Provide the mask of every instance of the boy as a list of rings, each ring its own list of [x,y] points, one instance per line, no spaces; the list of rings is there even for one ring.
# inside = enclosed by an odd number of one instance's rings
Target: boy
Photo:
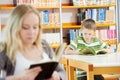
[[[96,25],[94,20],[90,19],[85,19],[87,20],[84,20],[81,26],[82,26],[81,29],[82,36],[78,36],[75,40],[71,41],[70,45],[66,48],[65,53],[66,54],[80,54],[80,51],[86,47],[90,47],[94,49],[95,51],[103,49],[109,53],[112,53],[113,51],[114,50],[110,50],[110,48],[104,43],[99,39],[96,37],[95,36]],[[96,75],[95,78],[95,80],[104,80],[104,78],[100,75]],[[78,74],[77,75],[78,77]]]
[[[113,53],[113,50],[108,47],[110,46],[108,46],[99,39],[96,37],[95,38],[96,25],[94,20],[90,19],[85,19],[87,20],[84,20],[81,26],[82,26],[81,29],[82,36],[78,36],[75,40],[71,41],[70,45],[66,48],[65,53],[66,54],[80,54],[80,50],[84,49],[86,47],[92,47],[95,51],[103,49],[109,53]]]

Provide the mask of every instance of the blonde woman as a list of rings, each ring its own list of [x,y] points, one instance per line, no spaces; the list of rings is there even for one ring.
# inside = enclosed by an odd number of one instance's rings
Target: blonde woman
[[[40,18],[39,13],[36,9],[29,5],[20,5],[16,7],[11,14],[10,19],[9,17],[8,23],[5,30],[4,39],[2,43],[0,45],[0,69],[2,69],[6,70],[7,74],[7,76],[6,80],[34,80],[36,76],[37,76],[40,71],[41,73],[41,68],[39,67],[34,68],[30,69],[29,68],[30,65],[34,63],[37,63],[43,61],[49,60],[53,58],[53,52],[52,50],[47,43],[43,40],[41,40],[41,34],[42,30],[40,24]],[[51,77],[47,80],[65,80],[65,72],[63,68],[60,64],[59,64],[56,69],[53,73]]]

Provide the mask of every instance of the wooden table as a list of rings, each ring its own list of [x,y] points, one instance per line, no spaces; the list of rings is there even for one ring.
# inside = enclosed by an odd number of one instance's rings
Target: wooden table
[[[60,63],[62,63],[66,71],[66,77],[67,75],[66,80],[69,80],[68,73],[69,75],[68,64],[68,59],[66,58],[61,58]]]
[[[69,71],[69,80],[74,80],[74,68],[79,68],[85,70],[87,73],[87,80],[94,80],[94,75],[97,74],[120,74],[120,54],[114,53],[113,54],[97,55],[91,55],[93,56],[89,55],[63,55],[63,59],[64,58],[68,59],[68,66],[67,64]]]

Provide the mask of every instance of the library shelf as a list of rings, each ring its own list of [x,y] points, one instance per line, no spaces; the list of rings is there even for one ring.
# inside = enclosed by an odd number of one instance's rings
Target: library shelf
[[[0,10],[13,10],[15,7],[13,4],[0,4]],[[35,8],[39,10],[40,9],[59,9],[59,6],[55,5],[57,6],[34,6]],[[60,25],[56,25],[52,24],[54,25],[41,25],[43,29],[59,29],[60,27]],[[49,45],[51,46],[50,47],[54,48],[58,48],[60,44],[61,43],[53,43]],[[1,30],[4,30],[6,25],[5,24],[1,24]],[[44,27],[43,28],[43,26],[44,26]]]
[[[43,27],[42,25],[42,29],[59,29],[61,27],[58,25],[46,25]],[[5,25],[1,25],[1,29],[2,31],[5,27]]]
[[[15,8],[13,4],[0,4],[0,10],[11,10]]]
[[[6,5],[1,4],[0,6],[0,10],[12,10],[16,7],[12,4],[4,4]],[[60,7],[58,6],[35,6],[36,9],[58,9]]]
[[[111,39],[113,40],[104,40],[102,41],[108,44],[108,45],[117,44],[117,40],[115,39]]]
[[[63,28],[69,28],[67,29],[76,28],[80,28],[82,26],[80,25],[76,25],[76,23],[63,23]],[[100,22],[102,23],[97,23],[96,26],[99,27],[105,27],[112,26],[116,26],[116,24],[115,23],[105,22]]]
[[[68,4],[62,4],[62,8],[103,8],[107,7],[105,8],[110,7],[117,6],[115,4],[111,4],[101,5],[90,5],[78,6],[71,6]]]
[[[63,23],[62,25],[64,26],[62,28],[72,29],[73,28],[77,28],[75,29],[81,28],[81,25],[76,25],[76,23]],[[58,25],[42,25],[42,28],[45,29],[59,29],[61,27]],[[116,24],[114,23],[97,23],[97,27],[105,27],[112,26],[116,26]],[[5,25],[1,25],[1,26],[2,31],[5,27]],[[44,26],[44,27],[43,28],[43,26]]]
[[[42,25],[42,29],[59,29],[61,27],[58,25]]]
[[[50,44],[50,47],[55,48],[57,48],[61,45],[58,43],[52,43],[54,44]]]

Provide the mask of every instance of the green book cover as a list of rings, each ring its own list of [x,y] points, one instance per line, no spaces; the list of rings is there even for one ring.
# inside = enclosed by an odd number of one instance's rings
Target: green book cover
[[[93,48],[89,47],[87,47],[83,48],[81,51],[80,49],[80,54],[85,55],[94,55],[101,54],[105,54],[108,53],[104,50],[99,50],[95,51]]]

